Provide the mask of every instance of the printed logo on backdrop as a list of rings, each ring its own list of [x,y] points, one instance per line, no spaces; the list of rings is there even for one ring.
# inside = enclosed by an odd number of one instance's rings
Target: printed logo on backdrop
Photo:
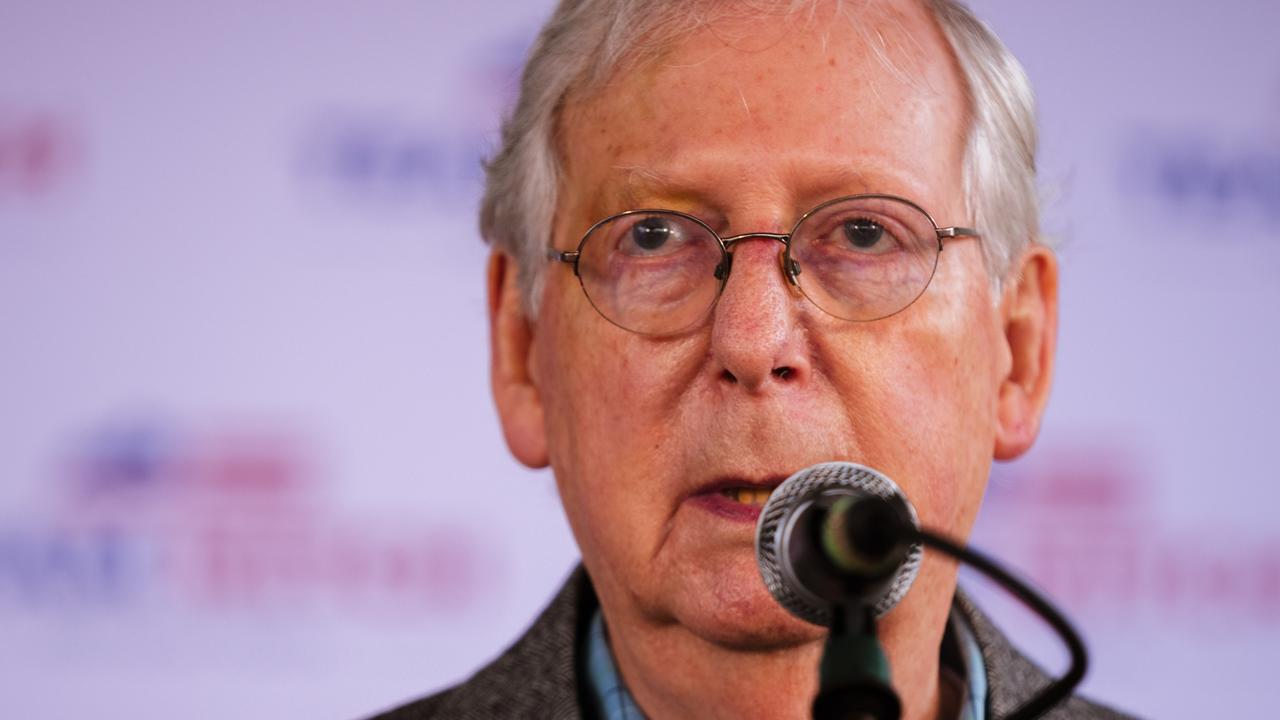
[[[1280,536],[1248,534],[1235,527],[1173,527],[1155,513],[1157,486],[1134,453],[1118,445],[1048,446],[1027,460],[1011,465],[996,465],[974,543],[993,550],[1012,566],[1024,572],[1070,609],[1099,624],[1120,624],[1138,620],[1191,622],[1204,627],[1207,618],[1257,627],[1280,628]]]
[[[9,112],[0,110],[0,203],[17,198],[35,198],[53,194],[64,188],[79,171],[83,154],[82,141],[73,121],[68,117],[54,112]]]
[[[433,112],[425,115],[400,108],[372,108],[353,103],[340,103],[316,111],[301,133],[298,165],[303,185],[332,204],[384,213],[404,210],[451,211],[472,214],[482,189],[482,160],[494,149],[500,115],[514,102],[522,63],[533,30],[526,36],[504,38],[473,50],[470,59],[459,64],[460,84],[434,88],[406,79],[404,86],[406,102],[429,99]]]
[[[474,202],[480,192],[482,177],[480,162],[487,134],[469,129],[437,125],[426,121],[416,122],[352,110],[323,111],[303,134],[299,165],[304,184],[328,203],[380,212],[392,212],[406,209],[436,211]]]
[[[367,516],[341,512],[327,502],[315,472],[317,457],[309,445],[285,428],[229,427],[206,432],[167,423],[145,422],[104,427],[71,447],[64,474],[52,485],[51,510],[38,516],[0,518],[0,609],[129,611],[157,605],[193,613],[282,613],[333,612],[369,620],[446,617],[469,614],[491,595],[492,573],[479,573],[481,565],[492,569],[492,554],[473,530],[452,522],[430,522],[419,516]]]
[[[1260,118],[1255,130],[1242,133],[1207,127],[1191,128],[1145,128],[1134,133],[1128,141],[1119,172],[1122,190],[1136,193],[1152,202],[1160,213],[1176,219],[1187,219],[1221,226],[1224,221],[1252,229],[1271,228],[1280,217],[1280,101],[1269,117]],[[1221,238],[1243,240],[1253,237],[1272,237],[1271,233],[1248,232]]]

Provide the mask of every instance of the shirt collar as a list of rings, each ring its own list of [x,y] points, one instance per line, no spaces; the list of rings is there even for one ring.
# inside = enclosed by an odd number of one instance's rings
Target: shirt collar
[[[618,674],[607,640],[600,609],[597,606],[588,629],[587,658],[587,672],[591,693],[596,702],[596,706],[600,720],[645,720],[645,716],[640,710]]]
[[[953,604],[948,623],[948,634],[954,638],[957,662],[960,667],[954,668],[965,679],[958,720],[986,720],[986,705],[988,692],[986,670],[981,648],[967,620],[957,607]]]

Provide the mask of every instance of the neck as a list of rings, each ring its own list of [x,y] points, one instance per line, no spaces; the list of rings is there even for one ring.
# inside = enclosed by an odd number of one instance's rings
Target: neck
[[[611,648],[625,684],[647,716],[655,718],[809,718],[818,685],[817,669],[823,648],[822,640],[767,651],[745,650],[711,643],[674,624],[657,627],[622,622],[615,633],[610,625]],[[921,617],[938,614],[936,609],[906,601],[879,625],[879,633],[892,669],[892,681],[903,704],[903,720],[932,720],[954,716],[954,699],[944,698],[939,678],[939,654],[948,606],[942,606],[940,618]]]

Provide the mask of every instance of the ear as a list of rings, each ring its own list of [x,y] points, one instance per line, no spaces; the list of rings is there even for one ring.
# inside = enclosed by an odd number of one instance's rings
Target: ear
[[[496,250],[490,256],[487,273],[491,352],[491,387],[507,445],[517,460],[533,469],[549,465],[543,409],[536,381],[531,371],[534,330],[524,311],[517,276],[516,263],[504,252]]]
[[[1056,258],[1048,248],[1036,245],[1029,248],[1022,254],[1015,269],[1008,278],[1001,302],[1001,315],[1009,356],[1008,374],[1001,380],[998,397],[994,457],[999,460],[1013,459],[1027,451],[1035,440],[1049,395],[1056,347],[1058,291],[1058,270]]]

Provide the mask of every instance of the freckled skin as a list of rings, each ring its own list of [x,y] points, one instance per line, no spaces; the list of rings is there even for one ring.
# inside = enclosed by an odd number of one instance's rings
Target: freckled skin
[[[737,246],[730,280],[708,322],[680,337],[654,338],[627,333],[601,318],[588,303],[571,272],[552,266],[532,333],[528,366],[542,418],[541,436],[564,506],[605,612],[613,649],[629,687],[652,716],[800,717],[811,700],[823,630],[789,617],[770,597],[756,571],[751,524],[725,520],[686,501],[690,493],[719,478],[784,476],[818,461],[849,460],[879,468],[900,484],[927,526],[964,538],[974,522],[997,441],[998,400],[1011,355],[977,239],[948,243],[927,292],[902,313],[871,323],[850,323],[827,316],[786,283],[778,264],[779,243],[755,238]],[[899,194],[920,203],[943,225],[966,225],[961,175],[966,102],[957,72],[935,24],[915,5],[870,3],[859,20],[881,29],[897,73],[887,70],[851,22],[839,18],[726,21],[686,38],[652,63],[626,71],[595,95],[570,98],[562,118],[564,181],[554,234],[555,247],[571,249],[594,220],[631,207],[668,207],[696,213],[725,234],[788,231],[800,213],[831,197],[869,191]],[[909,718],[929,717],[938,709],[937,654],[955,581],[954,567],[929,553],[913,591],[880,625]],[[534,465],[541,457],[513,441],[518,456]],[[637,182],[632,168],[649,172]]]

